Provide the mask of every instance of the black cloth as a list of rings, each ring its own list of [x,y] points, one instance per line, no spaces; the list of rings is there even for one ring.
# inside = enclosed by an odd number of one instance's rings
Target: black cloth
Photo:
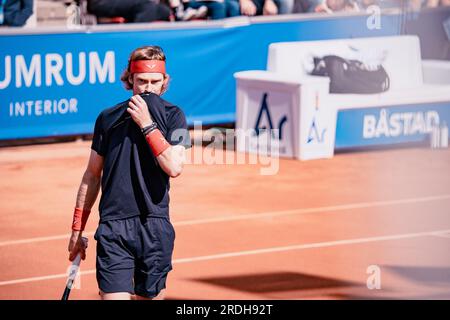
[[[98,17],[121,17],[125,18],[127,22],[136,22],[169,21],[170,15],[170,8],[166,5],[161,3],[153,2],[149,0],[88,0],[88,11]]]
[[[126,218],[140,215],[144,216],[151,215],[158,217],[169,217],[169,192],[170,186],[169,177],[159,165],[138,125],[132,119],[127,110],[129,99],[100,113],[95,124],[94,135],[91,148],[104,158],[102,182],[102,194],[99,207],[100,221],[105,221]],[[168,142],[172,145],[181,145],[188,149],[191,145],[189,133],[185,115],[181,109],[153,94],[146,94],[142,96],[146,102],[153,120],[157,123],[159,129]]]
[[[368,69],[361,61],[355,60],[348,60],[338,56],[332,55],[327,55],[322,58],[314,57],[314,64],[315,66],[311,74],[317,76],[326,76],[330,78],[330,93],[339,93],[368,94],[385,92],[390,88],[390,79],[385,69],[380,65],[375,69]]]
[[[307,0],[294,0],[293,13],[304,13],[308,12],[309,9],[312,4]]]
[[[17,27],[25,25],[25,24],[28,19],[33,13],[33,0],[6,0],[4,7],[4,18],[3,25],[13,26],[17,26]]]
[[[126,292],[144,297],[152,298],[156,296],[165,288],[168,274],[172,269],[172,256],[174,247],[175,231],[168,218],[154,218],[150,216],[146,218],[132,217],[127,219],[113,220],[100,223],[94,236],[97,243],[96,274],[99,289],[105,293]]]
[[[266,0],[252,0],[253,3],[256,7],[256,16],[263,15],[263,13],[264,5]],[[279,4],[278,0],[274,0],[274,4],[275,3],[278,8],[279,6]]]

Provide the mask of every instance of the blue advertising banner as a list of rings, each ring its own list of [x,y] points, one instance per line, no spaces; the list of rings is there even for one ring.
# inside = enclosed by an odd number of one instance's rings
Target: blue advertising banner
[[[171,77],[169,89],[164,98],[180,106],[186,113],[190,125],[196,120],[208,124],[231,122],[235,121],[235,109],[236,99],[234,73],[243,70],[265,70],[269,43],[275,42],[392,35],[398,34],[399,17],[395,15],[382,15],[381,29],[368,29],[366,15],[340,17],[334,16],[273,22],[255,22],[247,25],[215,24],[205,27],[136,30],[132,29],[109,31],[92,29],[83,31],[40,34],[0,34],[0,140],[92,133],[95,120],[100,111],[126,99],[131,95],[123,87],[120,77],[127,64],[129,53],[136,48],[145,45],[160,45],[167,55],[167,70]]]
[[[421,142],[428,139],[433,127],[436,126],[447,126],[450,122],[450,101],[440,103],[403,105],[399,106],[374,108],[340,110],[338,114],[336,132],[335,149],[373,146],[377,145],[398,144],[408,142]]]

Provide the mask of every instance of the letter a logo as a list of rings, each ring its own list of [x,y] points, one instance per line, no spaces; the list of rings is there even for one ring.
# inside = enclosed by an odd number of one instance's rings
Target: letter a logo
[[[315,140],[320,143],[323,143],[326,130],[327,129],[323,129],[320,134],[319,131],[319,130],[316,124],[316,120],[314,116],[310,129],[309,130],[307,143],[309,144]]]
[[[260,108],[255,125],[255,132],[257,136],[260,135],[261,131],[271,130],[270,131],[271,135],[274,139],[274,132],[276,128],[274,128],[272,119],[267,102],[267,98],[268,94],[264,92]],[[281,140],[283,139],[283,127],[284,125],[287,121],[287,116],[283,116],[280,120],[278,124],[279,133],[278,135],[278,139]],[[268,126],[268,129],[266,125],[262,125],[262,121],[263,115],[266,115]]]
[[[256,122],[255,126],[254,130],[255,128],[256,135],[260,135],[260,130],[265,130],[269,129],[271,130],[274,128],[270,112],[268,108],[267,101],[267,93],[264,93],[261,105]],[[266,125],[261,125],[263,114],[267,115],[266,116],[269,127],[268,129]]]

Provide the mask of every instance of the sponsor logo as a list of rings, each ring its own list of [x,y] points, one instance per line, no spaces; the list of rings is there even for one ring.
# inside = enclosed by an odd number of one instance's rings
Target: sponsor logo
[[[87,81],[89,84],[104,83],[115,83],[115,55],[114,51],[107,51],[103,56],[96,52],[80,52],[76,57],[70,52],[64,55],[56,53],[49,53],[44,55],[38,54],[33,54],[29,59],[22,55],[13,56],[9,55],[4,56],[2,62],[0,58],[0,89],[5,89],[11,86],[18,88],[40,87],[44,86],[49,87],[56,85],[61,86],[68,84],[75,86],[81,85]]]
[[[327,130],[326,128],[320,128],[317,123],[317,114],[319,110],[319,96],[317,92],[316,91],[315,104],[315,109],[311,125],[308,132],[307,143],[308,144],[316,142],[317,143],[323,143],[325,139],[325,134]]]
[[[369,114],[371,115],[365,115],[363,119],[363,138],[368,139],[392,137],[407,136],[430,133],[433,127],[438,126],[440,121],[438,112],[434,110],[411,112],[397,112],[389,113],[387,109],[382,109],[378,115]]]
[[[268,94],[264,92],[263,96],[260,109],[257,118],[254,129],[255,131],[255,135],[258,136],[263,132],[270,132],[273,139],[283,140],[283,128],[288,119],[286,115],[281,118],[276,127],[273,124],[272,118],[267,101]],[[263,122],[263,118],[264,114],[267,120],[268,128]],[[278,132],[278,136],[276,136],[275,132]]]

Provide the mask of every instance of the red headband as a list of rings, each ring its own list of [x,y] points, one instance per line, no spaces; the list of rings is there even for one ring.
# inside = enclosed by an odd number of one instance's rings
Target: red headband
[[[165,68],[165,61],[157,60],[135,60],[137,61],[132,61],[130,65],[130,72],[131,74],[136,73],[160,73],[164,74],[166,73]]]

